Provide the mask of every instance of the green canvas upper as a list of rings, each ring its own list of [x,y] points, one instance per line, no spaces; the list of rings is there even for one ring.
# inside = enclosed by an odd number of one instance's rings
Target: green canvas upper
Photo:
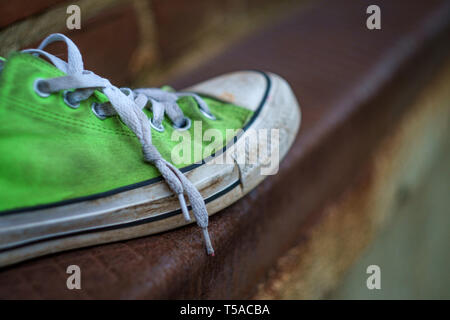
[[[91,104],[96,101],[105,102],[105,96],[99,92],[82,102],[78,109],[69,108],[63,101],[62,93],[52,94],[48,97],[41,97],[33,90],[34,81],[38,78],[54,78],[65,74],[46,61],[26,53],[15,53],[8,58],[0,75],[0,211],[9,210],[52,203],[101,193],[150,179],[159,176],[158,170],[143,159],[141,146],[132,131],[126,127],[116,115],[103,120],[96,118],[91,109]],[[212,98],[202,97],[218,120],[211,120],[202,115],[193,97],[183,97],[178,100],[178,104],[186,116],[193,121],[201,121],[203,132],[211,128],[221,130],[223,138],[219,143],[222,147],[227,141],[225,129],[240,129],[252,116],[252,112],[248,109],[216,100]],[[165,132],[152,131],[153,143],[166,160],[171,161],[171,151],[180,141],[172,141],[171,137],[174,130],[170,121],[166,118],[163,123]],[[197,161],[193,153],[189,162],[176,165],[179,169]],[[212,142],[192,141],[192,148],[199,144],[205,147]],[[143,111],[151,118],[152,114],[147,108]],[[189,130],[193,137],[194,125]]]

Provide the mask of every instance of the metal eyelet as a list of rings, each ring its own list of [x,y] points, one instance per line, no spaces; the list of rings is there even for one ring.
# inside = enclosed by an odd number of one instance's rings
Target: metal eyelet
[[[95,116],[101,120],[104,120],[108,117],[104,115],[102,115],[98,112],[97,108],[99,105],[99,103],[95,102],[94,101],[91,105],[91,109]]]
[[[207,118],[211,120],[217,120],[217,118],[212,114],[211,113],[204,110],[200,108],[199,107],[200,112]]]
[[[50,95],[50,93],[48,93],[44,92],[39,89],[39,81],[41,81],[44,79],[40,78],[36,78],[33,84],[34,91],[41,97],[49,97]]]
[[[150,126],[154,129],[159,132],[164,132],[165,129],[161,123],[160,127],[158,127],[155,125],[154,124],[152,120],[153,119],[149,119]]]
[[[80,105],[79,101],[77,104],[75,104],[71,103],[68,99],[67,96],[70,91],[66,90],[64,91],[63,92],[63,99],[66,104],[67,105],[72,108],[75,109],[77,109]]]
[[[184,125],[179,127],[175,125],[172,125],[173,128],[179,131],[184,131],[188,130],[191,126],[191,119],[187,117],[184,117]]]

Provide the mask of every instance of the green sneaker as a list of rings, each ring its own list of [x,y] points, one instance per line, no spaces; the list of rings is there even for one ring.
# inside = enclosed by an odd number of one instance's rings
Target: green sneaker
[[[208,231],[208,213],[213,214],[245,195],[268,175],[277,173],[279,160],[286,154],[296,135],[300,122],[300,111],[295,97],[286,81],[273,74],[254,71],[235,72],[211,79],[178,93],[168,88],[132,89],[115,87],[107,80],[83,68],[82,56],[73,42],[63,34],[52,34],[37,48],[11,54],[7,59],[0,59],[0,266],[59,251],[148,235],[180,227],[195,220],[202,230],[207,252],[214,254]],[[47,45],[57,41],[65,42],[68,50],[68,62],[64,61],[43,50]]]

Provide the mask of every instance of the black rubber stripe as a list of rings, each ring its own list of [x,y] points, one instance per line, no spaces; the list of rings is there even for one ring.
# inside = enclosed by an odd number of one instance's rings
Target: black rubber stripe
[[[39,210],[71,204],[110,196],[119,193],[135,189],[161,181],[163,177],[159,176],[154,178],[133,184],[121,187],[104,192],[91,195],[60,201],[48,204],[39,205],[21,208],[2,211],[0,213],[1,216],[23,212],[27,212]],[[252,117],[247,124],[243,127],[243,131],[245,131],[251,126],[258,116],[266,102],[271,86],[271,81],[269,76],[265,72],[257,70],[248,70],[262,74],[266,80],[266,89],[262,99],[258,107],[255,111]],[[203,159],[202,162],[197,164],[193,164],[180,169],[180,171],[184,173],[192,170],[206,163]],[[230,147],[230,145],[226,145],[216,156],[226,151],[226,149]],[[236,137],[232,140],[231,145],[235,143],[238,137]]]
[[[98,232],[102,232],[119,229],[128,228],[161,220],[177,215],[182,213],[181,208],[173,211],[155,216],[143,219],[110,226],[94,228],[92,229],[82,231],[78,231],[71,233],[67,233],[62,235],[48,236],[18,244],[4,249],[0,249],[0,253],[19,248],[42,242],[50,240],[55,240],[70,237],[86,234]],[[229,192],[235,188],[240,185],[240,180],[235,181],[235,182],[219,192],[205,199],[205,203],[209,203],[222,196]],[[189,204],[188,209],[190,210],[192,209]]]

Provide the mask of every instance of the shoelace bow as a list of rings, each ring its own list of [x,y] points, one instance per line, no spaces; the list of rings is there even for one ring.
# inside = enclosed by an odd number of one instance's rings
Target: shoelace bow
[[[183,215],[187,222],[191,220],[185,200],[184,193],[188,196],[196,222],[201,227],[208,254],[215,255],[208,232],[208,214],[203,198],[197,189],[181,171],[164,159],[152,143],[151,125],[156,129],[161,127],[165,113],[176,127],[182,127],[186,120],[182,111],[177,104],[177,98],[184,96],[191,96],[195,99],[203,113],[212,117],[207,104],[197,95],[193,93],[182,93],[168,92],[160,89],[150,88],[131,90],[122,90],[112,85],[108,80],[97,75],[90,71],[84,70],[82,56],[76,45],[67,36],[60,34],[53,34],[43,40],[37,49],[28,49],[23,52],[44,56],[60,70],[67,75],[59,77],[39,80],[39,91],[47,93],[58,92],[62,90],[75,90],[68,93],[67,98],[71,104],[76,104],[88,98],[97,90],[101,91],[109,99],[108,103],[98,104],[96,111],[102,116],[109,116],[117,114],[121,119],[134,133],[140,142],[145,160],[157,168],[170,188],[178,197]],[[43,50],[47,45],[57,41],[66,42],[69,57],[67,62]],[[142,110],[150,101],[154,119],[150,120]]]

